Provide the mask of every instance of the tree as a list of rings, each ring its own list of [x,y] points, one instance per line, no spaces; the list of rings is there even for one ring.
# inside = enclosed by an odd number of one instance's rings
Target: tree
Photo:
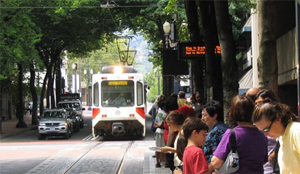
[[[278,94],[278,66],[277,61],[276,38],[276,1],[272,0],[258,0],[257,7],[259,26],[259,50],[258,65],[258,69],[259,87],[268,88]]]
[[[57,79],[56,84],[56,96],[60,96],[62,87],[61,84],[61,55],[65,49],[69,52],[82,57],[88,52],[103,46],[104,37],[110,37],[110,35],[105,33],[110,33],[117,30],[118,26],[117,27],[113,21],[106,19],[112,12],[100,9],[98,1],[94,0],[79,1],[67,0],[59,0],[55,1],[36,1],[28,2],[28,5],[35,7],[32,11],[31,15],[32,19],[41,30],[42,36],[41,40],[36,47],[43,62],[46,68],[46,75],[43,84],[41,96],[43,99],[46,93],[47,107],[56,105],[56,101],[53,89],[54,77]],[[40,112],[43,112],[43,100],[40,102]],[[52,96],[50,101],[48,96]]]
[[[18,101],[16,109],[19,120],[17,127],[20,128],[27,126],[23,118],[24,109],[23,96],[23,71],[29,68],[29,62],[36,60],[38,58],[37,53],[35,49],[35,44],[39,41],[40,37],[39,33],[39,29],[32,21],[30,17],[31,10],[29,9],[19,10],[18,7],[22,6],[23,2],[13,0],[11,1],[1,1],[1,12],[0,19],[1,23],[0,38],[1,38],[0,43],[0,62],[1,60],[0,69],[1,69],[0,78],[1,81],[10,79],[14,78],[17,73],[18,75],[18,80],[16,83],[18,87]],[[9,89],[12,89],[11,85],[10,88],[6,88],[7,92],[10,93]],[[4,89],[1,85],[1,96]],[[14,6],[17,8],[10,8]]]
[[[185,3],[185,9],[188,20],[188,26],[190,33],[190,40],[193,42],[201,42],[203,39],[203,35],[200,31],[200,27],[201,19],[199,16],[198,11],[198,6],[199,8],[197,1],[190,1],[186,0]],[[203,73],[205,62],[202,60],[192,60],[191,63],[192,75],[193,93],[197,92],[201,92],[201,96],[204,96],[204,71]]]
[[[205,86],[207,90],[207,100],[209,100],[213,99],[219,101],[222,105],[223,103],[222,76],[220,57],[215,54],[215,48],[219,45],[217,29],[214,3],[211,1],[200,1],[199,4],[200,8],[202,25],[201,29],[203,30],[203,35],[206,49],[205,54]],[[209,90],[212,89],[214,90]]]
[[[232,24],[230,20],[228,9],[228,4],[227,0],[222,1],[214,1],[216,17],[216,21],[218,30],[218,36],[221,48],[221,55],[222,57],[221,64],[223,80],[223,98],[224,118],[226,123],[229,123],[228,110],[230,106],[231,100],[237,94],[238,90],[238,67],[237,62],[235,57],[236,55],[236,47],[232,31]]]

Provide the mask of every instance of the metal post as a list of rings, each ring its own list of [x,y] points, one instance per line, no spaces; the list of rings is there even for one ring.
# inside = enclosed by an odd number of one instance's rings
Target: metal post
[[[160,74],[158,72],[158,97],[160,94]]]
[[[169,47],[169,35],[167,34],[165,34],[165,46],[167,50]]]
[[[75,78],[75,86],[74,93],[77,93],[77,63],[75,63],[75,67],[74,72],[75,70],[75,75],[74,80]]]
[[[90,77],[89,76],[90,72],[87,72],[87,77],[88,75],[87,79],[88,77],[88,84],[87,85],[88,89],[87,87],[88,92],[87,101],[87,105],[89,106],[90,101],[89,97],[90,99],[90,89],[89,91]]]

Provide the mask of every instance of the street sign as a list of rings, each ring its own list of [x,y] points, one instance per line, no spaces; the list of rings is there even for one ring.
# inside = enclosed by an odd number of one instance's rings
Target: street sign
[[[196,59],[203,59],[205,58],[206,48],[204,45],[204,43],[196,42],[191,42],[187,43],[179,43],[178,45],[178,49],[179,53],[178,58],[179,60]],[[221,50],[220,46],[216,46],[215,49],[215,55],[219,55],[221,54]]]

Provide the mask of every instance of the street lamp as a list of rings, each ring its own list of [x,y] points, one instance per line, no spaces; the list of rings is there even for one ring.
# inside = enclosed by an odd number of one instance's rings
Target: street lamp
[[[89,73],[88,73],[86,69],[85,68],[84,73],[86,76],[87,74],[88,84],[87,85],[88,89],[87,104],[90,105],[91,104],[91,100],[89,99],[91,99],[90,92],[90,86],[89,88],[90,84],[90,78],[89,74],[90,74],[92,75],[93,74],[93,70],[91,68]],[[91,79],[92,81],[92,77],[91,75]]]
[[[75,86],[74,93],[77,93],[77,63],[73,63],[75,64],[72,64],[72,69],[74,70],[75,78],[74,76],[75,82]]]
[[[176,31],[173,31],[175,30],[175,26],[173,23],[172,26],[171,25],[169,22],[165,21],[164,25],[163,23],[163,28],[165,35],[165,42],[166,48],[169,48],[169,45],[172,49],[173,48],[177,46],[177,42],[173,42],[170,38],[170,31],[172,36],[173,35],[174,35]],[[174,29],[171,32],[171,27]],[[173,39],[175,39],[174,37]]]
[[[168,44],[169,37],[169,35],[171,28],[170,23],[166,21],[165,22],[163,25],[163,29],[165,34],[165,43],[167,49],[168,47],[169,42]]]

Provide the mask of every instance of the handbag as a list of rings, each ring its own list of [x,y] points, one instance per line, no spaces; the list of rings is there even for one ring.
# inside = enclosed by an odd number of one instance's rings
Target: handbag
[[[239,169],[239,158],[238,154],[236,150],[236,140],[235,133],[234,129],[231,129],[231,134],[230,138],[231,150],[227,156],[226,160],[225,161],[222,166],[218,169],[216,170],[220,173],[223,174],[227,174],[235,172]]]

